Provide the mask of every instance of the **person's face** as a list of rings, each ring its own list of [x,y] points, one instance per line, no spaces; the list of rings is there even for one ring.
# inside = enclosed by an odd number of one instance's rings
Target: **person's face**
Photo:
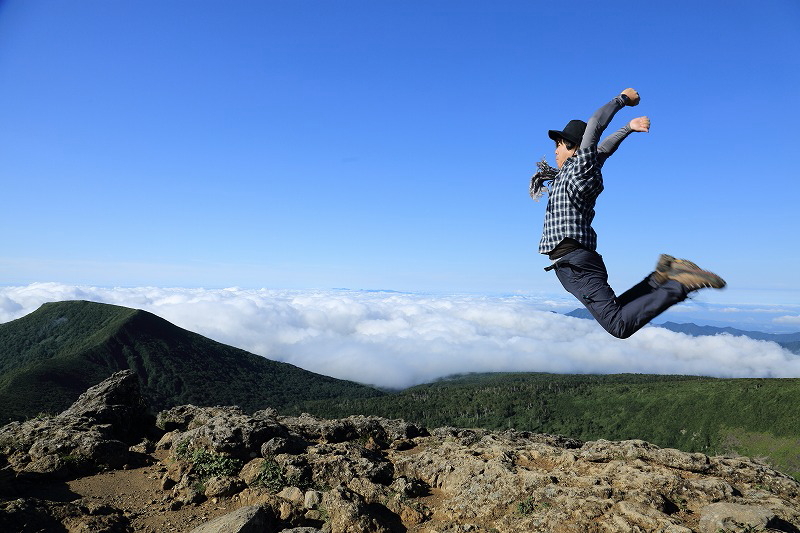
[[[574,155],[577,150],[577,146],[571,149],[567,149],[562,139],[556,142],[555,154],[556,156],[556,161],[558,168],[561,168],[565,161],[570,157]]]

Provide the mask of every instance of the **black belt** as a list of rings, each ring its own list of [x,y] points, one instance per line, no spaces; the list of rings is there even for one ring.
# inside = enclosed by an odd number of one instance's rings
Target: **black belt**
[[[558,265],[559,262],[561,262],[561,259],[557,259],[550,265],[544,268],[545,271],[549,271],[555,269]]]

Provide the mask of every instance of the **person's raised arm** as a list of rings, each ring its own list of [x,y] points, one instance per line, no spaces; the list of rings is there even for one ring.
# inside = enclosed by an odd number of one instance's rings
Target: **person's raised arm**
[[[648,132],[650,127],[650,119],[646,116],[634,118],[627,125],[608,136],[602,141],[598,147],[598,155],[605,159],[611,156],[617,149],[623,140],[632,132]]]
[[[589,120],[580,146],[581,149],[587,148],[591,146],[597,145],[602,134],[616,113],[625,106],[634,106],[638,105],[640,101],[640,97],[637,91],[631,87],[623,91],[616,97],[596,111]]]

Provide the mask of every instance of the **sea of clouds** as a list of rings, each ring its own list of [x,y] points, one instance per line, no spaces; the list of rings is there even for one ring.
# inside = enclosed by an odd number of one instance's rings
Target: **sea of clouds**
[[[562,373],[644,373],[701,375],[723,377],[800,377],[800,358],[774,343],[727,335],[695,337],[648,326],[626,341],[613,338],[593,321],[569,317],[562,313],[576,308],[576,302],[529,296],[432,295],[383,291],[153,288],[109,288],[43,283],[17,287],[0,287],[0,324],[24,316],[48,301],[87,300],[147,310],[181,327],[277,361],[286,362],[317,373],[389,388],[402,388],[462,372],[527,371]]]

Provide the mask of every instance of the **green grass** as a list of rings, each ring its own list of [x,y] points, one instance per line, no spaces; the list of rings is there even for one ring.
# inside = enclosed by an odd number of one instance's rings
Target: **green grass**
[[[739,428],[732,429],[722,428],[720,432],[721,441],[720,445],[723,452],[740,454],[765,461],[788,475],[800,480],[800,437],[778,437],[766,432],[752,432]]]

